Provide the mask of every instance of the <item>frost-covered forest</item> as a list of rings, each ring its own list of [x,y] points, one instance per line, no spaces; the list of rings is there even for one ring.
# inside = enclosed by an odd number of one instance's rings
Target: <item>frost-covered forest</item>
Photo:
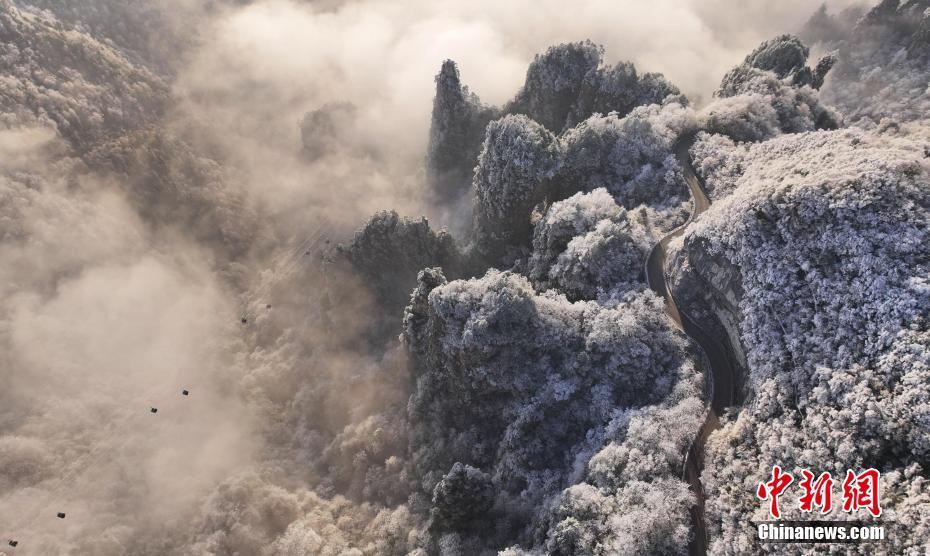
[[[930,528],[930,0],[799,7],[808,23],[769,34],[728,62],[705,95],[580,35],[574,42],[555,41],[507,68],[514,90],[485,96],[457,60],[402,64],[425,46],[398,38],[394,11],[371,3],[260,1],[0,0],[0,536],[0,554],[479,555],[694,554],[700,528],[712,554],[814,553],[810,545],[758,544],[752,524],[769,516],[754,492],[776,464],[792,472],[875,468],[882,472],[882,521],[895,522],[886,544],[830,546],[830,553],[922,554]],[[678,327],[647,283],[646,259],[665,234],[687,224],[665,261],[667,282],[682,312],[733,351],[739,400],[710,429],[705,422],[715,375],[701,345]],[[713,204],[693,220],[686,167],[693,166]],[[685,476],[686,454],[701,445],[699,485]],[[419,23],[419,40],[454,47],[451,37]],[[408,81],[433,76],[427,100],[416,98]],[[466,40],[497,43],[466,25]],[[340,32],[373,41],[352,49]],[[693,139],[685,166],[675,148]],[[423,125],[404,111],[414,97]],[[785,500],[786,518],[807,518]]]
[[[742,493],[751,478],[764,475],[776,460],[789,468],[836,469],[874,467],[882,471],[886,518],[897,522],[902,530],[883,551],[906,554],[923,550],[928,527],[927,459],[930,344],[926,319],[930,311],[928,228],[930,209],[924,96],[930,77],[926,47],[926,2],[884,2],[863,14],[816,12],[803,34],[832,52],[835,64],[821,90],[821,101],[835,105],[845,125],[834,131],[784,134],[765,141],[741,142],[739,137],[702,133],[691,154],[716,203],[694,226],[681,245],[690,264],[684,273],[695,273],[712,288],[738,290],[738,333],[746,358],[748,401],[709,439],[702,481],[708,495],[707,517],[713,553],[750,552],[755,541],[740,522],[765,518],[765,510]],[[736,284],[720,284],[700,262],[715,259],[736,268]],[[752,128],[774,129],[774,118],[769,123]],[[861,546],[861,553],[874,553],[875,547]]]

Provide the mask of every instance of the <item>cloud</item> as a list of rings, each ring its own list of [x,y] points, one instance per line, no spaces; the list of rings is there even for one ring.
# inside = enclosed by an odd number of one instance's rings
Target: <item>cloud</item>
[[[200,248],[175,236],[154,236],[114,187],[74,159],[48,154],[65,148],[45,129],[23,128],[0,132],[4,174],[0,175],[0,245],[2,296],[0,303],[0,385],[0,442],[5,478],[0,483],[0,519],[4,533],[22,539],[26,553],[122,553],[135,543],[155,545],[154,535],[163,527],[184,528],[217,482],[252,460],[258,445],[248,409],[222,385],[230,379],[230,354],[237,338],[230,327],[235,311],[228,292],[207,265]],[[69,516],[61,523],[54,517],[57,510]],[[193,394],[182,398],[182,387]]]
[[[328,4],[324,7],[287,0],[266,0],[223,11],[202,23],[200,45],[189,53],[174,86],[184,116],[213,131],[213,138],[232,150],[254,193],[266,201],[273,212],[305,220],[323,205],[347,227],[384,208],[396,208],[402,215],[441,214],[424,200],[422,169],[435,76],[445,58],[457,60],[463,81],[487,103],[500,104],[514,96],[534,55],[559,42],[590,39],[605,46],[607,63],[632,60],[641,71],[659,71],[696,100],[709,99],[721,76],[764,39],[799,28],[815,8],[808,1],[735,3],[716,0],[662,1],[645,4],[595,1],[566,10],[563,2],[543,1],[440,3],[415,0],[400,3],[374,0]],[[356,133],[354,154],[329,155],[310,165],[300,160],[300,122],[306,113],[330,103],[347,103],[355,106]],[[838,0],[829,5],[843,8],[853,0]],[[352,205],[344,203],[347,191],[351,191]]]

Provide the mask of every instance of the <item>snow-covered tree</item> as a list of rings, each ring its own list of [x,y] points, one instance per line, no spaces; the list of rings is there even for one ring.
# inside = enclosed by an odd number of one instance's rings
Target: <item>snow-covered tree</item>
[[[624,118],[613,114],[591,117],[561,136],[562,159],[555,177],[558,183],[560,199],[579,191],[590,191],[601,187],[606,188],[623,207],[630,209],[642,204],[663,207],[679,203],[687,194],[672,148],[677,139],[696,128],[696,123],[693,111],[675,102],[664,106],[654,105],[637,108]]]
[[[543,54],[537,55],[527,71],[525,83],[513,101],[505,107],[505,111],[525,114],[553,132],[561,132],[571,128],[596,113],[605,114],[613,112],[623,117],[637,106],[662,103],[669,96],[685,105],[687,101],[680,91],[660,74],[648,73],[640,76],[630,62],[622,62],[612,67],[603,67],[603,48],[589,41],[566,43],[551,47]]]
[[[725,75],[715,96],[726,97],[745,92],[746,82],[750,80],[757,74],[756,70],[773,73],[779,80],[784,80],[795,86],[809,85],[816,89],[821,85],[826,74],[832,66],[832,57],[825,58],[812,69],[806,66],[810,51],[796,36],[785,34],[764,42],[746,57],[743,62]]]
[[[0,107],[5,121],[52,126],[76,148],[84,152],[98,142],[152,122],[167,101],[167,86],[162,79],[146,68],[135,65],[120,51],[87,35],[68,28],[49,14],[3,0],[0,4],[0,71],[4,76],[0,89]]]
[[[588,41],[555,45],[536,57],[529,67],[524,84],[513,100],[498,109],[484,105],[477,96],[462,84],[457,66],[450,59],[444,62],[436,79],[436,93],[433,106],[427,161],[428,182],[440,201],[454,201],[465,193],[471,180],[487,124],[493,119],[510,114],[522,114],[553,133],[558,134],[570,129],[593,115],[614,113],[622,118],[638,106],[674,102],[687,106],[687,98],[660,74],[654,73],[639,74],[630,62],[621,62],[612,67],[603,67],[603,48]]]
[[[586,84],[593,90],[597,89],[597,76],[603,53],[603,48],[589,41],[574,43],[567,43],[551,47],[544,53],[536,56],[528,68],[524,85],[510,104],[504,109],[508,112],[524,114],[551,131],[559,133],[568,125],[568,119]]]
[[[393,211],[382,211],[372,216],[366,224],[357,231],[351,243],[340,249],[358,274],[363,277],[371,289],[383,314],[388,319],[389,335],[396,334],[396,323],[409,299],[409,289],[417,285],[417,274],[421,269],[435,266],[443,269],[452,276],[457,276],[461,269],[461,258],[452,236],[445,230],[433,231],[425,218],[413,219],[403,218]],[[373,315],[373,321],[377,321],[379,315]]]
[[[421,485],[447,529],[467,515],[468,526],[455,531],[467,537],[472,526],[481,531],[486,546],[501,548],[504,543],[531,541],[530,531],[552,521],[537,510],[560,491],[583,478],[588,460],[609,441],[624,443],[628,450],[644,449],[643,445],[658,440],[652,433],[673,423],[661,420],[665,410],[687,401],[691,417],[686,427],[675,421],[675,441],[662,457],[669,475],[677,476],[683,452],[701,419],[694,366],[685,356],[686,342],[664,316],[661,300],[644,291],[609,309],[592,302],[571,303],[558,294],[537,294],[529,282],[519,275],[491,270],[483,278],[445,283],[434,271],[421,273],[421,286],[413,294],[403,338],[414,361],[416,386],[409,404],[411,458]],[[627,478],[643,477],[641,462],[629,461],[629,470],[601,483],[607,497],[620,496],[615,508],[622,515],[636,506],[622,503],[627,495],[647,506],[662,498],[659,485],[650,502],[639,497],[652,488],[627,484]],[[656,522],[677,531],[677,542],[687,537],[686,507],[658,516]],[[458,517],[441,506],[458,497],[469,500]],[[488,505],[485,496],[485,472],[493,485],[494,502]],[[686,488],[679,483],[680,501],[687,501]],[[589,473],[609,473],[606,464]]]
[[[565,129],[572,127],[594,114],[607,114],[613,112],[621,116],[625,116],[638,106],[644,106],[652,104],[662,104],[673,100],[687,107],[687,98],[660,73],[647,73],[640,76],[631,62],[620,62],[613,67],[599,69],[591,79],[585,80],[579,96],[567,118]]]
[[[436,78],[436,92],[433,103],[427,159],[428,179],[431,187],[441,200],[452,201],[467,192],[472,180],[473,172],[487,123],[496,116],[497,110],[482,104],[478,97],[462,84],[457,66],[452,60],[445,60]]]
[[[528,275],[538,290],[557,289],[573,301],[615,297],[626,291],[644,286],[643,261],[656,240],[643,221],[646,215],[643,210],[628,211],[617,205],[611,195],[603,187],[588,193],[578,193],[565,200],[554,203],[535,226],[532,253],[528,266]]]
[[[740,142],[755,142],[771,138],[781,133],[779,118],[771,100],[767,95],[751,93],[718,99],[708,105],[700,114],[701,128],[709,133],[723,135]]]
[[[485,516],[494,504],[495,495],[491,477],[479,469],[456,462],[436,485],[432,493],[433,516],[437,528],[465,529],[473,522]]]
[[[650,212],[649,227],[666,228],[681,215],[678,210],[686,195],[686,187],[672,149],[675,141],[696,128],[695,114],[691,109],[674,102],[663,106],[657,105],[635,108],[626,118],[611,114],[591,117],[558,138],[537,123],[522,116],[508,116],[490,124],[475,175],[475,228],[478,248],[492,262],[529,248],[534,209],[541,213],[547,209],[547,205],[577,193],[602,188],[607,190],[621,206],[630,209],[646,204]]]
[[[700,115],[701,127],[709,132],[724,134],[738,141],[758,141],[768,139],[780,133],[794,133],[819,129],[836,129],[842,119],[837,112],[821,102],[817,90],[836,61],[835,55],[829,54],[820,59],[814,69],[805,66],[810,51],[798,38],[791,35],[783,35],[763,43],[745,58],[743,63],[735,67],[724,76],[719,89],[715,93],[716,100],[707,106]]]
[[[179,53],[192,44],[196,36],[195,27],[198,22],[201,7],[196,3],[177,2],[169,0],[153,0],[149,2],[127,2],[123,0],[95,0],[91,2],[72,2],[68,0],[25,0],[19,4],[32,6],[46,10],[62,22],[102,42],[109,43],[122,51],[128,52],[134,60],[144,60],[145,64],[166,72],[177,66]]]
[[[528,244],[531,231],[529,216],[535,206],[551,195],[551,180],[559,162],[559,143],[556,137],[539,124],[523,116],[510,115],[488,125],[484,142],[474,177],[475,232],[479,249],[488,256],[498,258],[505,254],[507,246]]]
[[[928,2],[921,0],[896,1],[883,0],[861,17],[854,13],[827,14],[825,10],[818,11],[805,26],[805,33],[812,40],[821,42],[820,48],[836,52],[836,64],[823,90],[823,99],[840,109],[849,123],[863,127],[926,135],[922,125],[907,125],[913,122],[922,122],[926,120],[930,103],[930,74],[925,70],[930,54],[926,46],[930,21],[927,17]]]
[[[738,332],[747,359],[749,402],[740,415],[711,436],[703,475],[715,551],[748,548],[752,541],[738,524],[763,517],[767,510],[746,494],[749,485],[762,481],[775,463],[795,472],[802,467],[837,473],[874,466],[890,479],[884,499],[886,513],[907,524],[892,541],[891,553],[903,553],[922,545],[930,520],[913,509],[927,506],[921,470],[926,463],[930,391],[925,378],[930,360],[926,315],[930,313],[930,290],[927,286],[930,237],[930,172],[923,143],[854,129],[783,136],[753,145],[734,146],[723,141],[709,142],[693,151],[715,192],[727,192],[690,229],[683,241],[684,272],[698,275],[711,289],[738,291]],[[719,282],[726,276],[735,276],[739,285]]]
[[[732,193],[737,184],[737,179],[744,170],[743,164],[750,146],[745,144],[739,146],[731,139],[725,135],[701,132],[696,135],[696,140],[689,153],[696,173],[700,176],[706,192],[712,200],[717,201]]]

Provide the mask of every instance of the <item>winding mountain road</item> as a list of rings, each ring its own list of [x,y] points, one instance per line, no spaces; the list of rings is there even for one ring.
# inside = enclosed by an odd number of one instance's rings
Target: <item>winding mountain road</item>
[[[712,369],[707,383],[708,395],[711,401],[705,420],[685,457],[683,477],[691,486],[698,500],[691,510],[694,534],[689,549],[691,555],[704,555],[707,551],[708,542],[704,516],[704,494],[700,479],[700,473],[705,442],[711,432],[719,427],[719,415],[728,407],[737,404],[736,371],[729,355],[731,351],[709,331],[697,324],[677,305],[668,283],[668,278],[664,270],[668,246],[671,241],[682,235],[687,228],[700,214],[708,209],[711,203],[691,164],[689,151],[696,137],[692,134],[680,140],[674,147],[674,153],[681,167],[693,200],[693,209],[688,221],[665,236],[651,250],[646,263],[646,277],[650,288],[665,299],[667,312],[676,325],[694,340],[706,354]]]

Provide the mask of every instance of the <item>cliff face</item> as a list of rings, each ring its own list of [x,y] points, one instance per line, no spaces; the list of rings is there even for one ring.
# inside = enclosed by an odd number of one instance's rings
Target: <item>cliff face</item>
[[[702,238],[686,234],[683,239],[671,243],[665,271],[669,277],[668,283],[680,309],[700,327],[710,331],[718,338],[729,338],[731,360],[738,366],[737,376],[746,376],[747,363],[739,332],[743,316],[739,306],[743,296],[742,278],[739,268],[723,256],[709,253],[707,242]],[[749,393],[746,384],[738,384],[738,399],[746,399]]]

